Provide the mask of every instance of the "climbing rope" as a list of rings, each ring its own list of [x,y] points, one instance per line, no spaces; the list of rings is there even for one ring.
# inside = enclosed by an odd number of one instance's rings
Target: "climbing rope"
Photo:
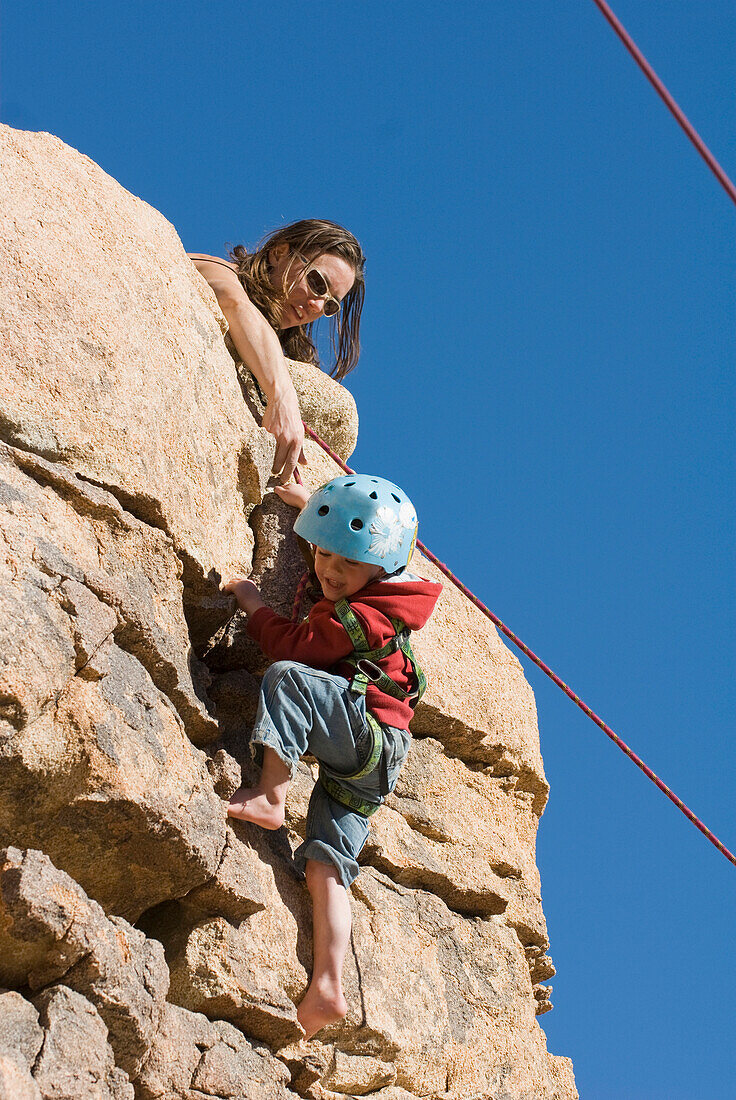
[[[292,623],[297,623],[300,618],[300,613],[306,586],[309,580],[309,572],[305,571],[302,575],[298,584],[295,594],[291,618]]]
[[[670,800],[686,817],[732,864],[736,866],[736,857],[687,806],[589,706],[585,703],[530,649],[437,558],[421,541],[417,540],[417,547],[481,612],[558,686],[629,758]],[[305,423],[305,431],[348,475],[354,473],[330,447]]]
[[[722,168],[669,92],[615,15],[605,0],[592,0],[596,5],[661,98],[728,194],[732,201],[736,204],[736,187]]]

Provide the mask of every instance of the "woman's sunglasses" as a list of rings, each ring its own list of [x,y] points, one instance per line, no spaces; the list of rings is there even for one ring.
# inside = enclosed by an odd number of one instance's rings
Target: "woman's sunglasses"
[[[329,285],[326,279],[318,269],[308,266],[312,263],[294,249],[294,253],[305,265],[305,271],[304,276],[307,287],[311,295],[318,299],[324,299],[323,315],[328,317],[336,315],[340,311],[341,302],[332,295]]]

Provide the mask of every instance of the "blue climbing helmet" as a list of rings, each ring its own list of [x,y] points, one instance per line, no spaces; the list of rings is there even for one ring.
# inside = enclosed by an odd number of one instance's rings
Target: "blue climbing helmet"
[[[396,485],[382,478],[364,474],[353,474],[333,479],[313,493],[294,525],[294,532],[309,543],[352,560],[379,565],[390,575],[406,567],[413,553],[417,531],[416,510],[407,495]]]

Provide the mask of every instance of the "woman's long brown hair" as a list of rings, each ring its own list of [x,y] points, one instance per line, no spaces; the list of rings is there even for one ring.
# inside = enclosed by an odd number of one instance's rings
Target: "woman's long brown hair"
[[[286,287],[273,287],[271,280],[272,267],[268,255],[274,247],[284,243],[293,251],[310,260],[324,253],[334,254],[345,260],[355,272],[354,284],[343,300],[339,313],[330,319],[330,337],[335,360],[331,375],[340,380],[357,364],[360,349],[359,328],[365,290],[364,275],[365,257],[358,241],[351,233],[336,223],[316,218],[296,222],[277,230],[264,239],[252,253],[242,245],[234,246],[230,254],[238,269],[238,276],[249,298],[277,332],[285,355],[295,360],[318,364],[319,359],[312,335],[313,323],[281,330],[281,315]]]

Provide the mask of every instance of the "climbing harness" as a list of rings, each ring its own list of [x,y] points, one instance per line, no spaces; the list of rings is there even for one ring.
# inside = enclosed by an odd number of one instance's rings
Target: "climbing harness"
[[[710,151],[703,140],[683,112],[621,23],[604,0],[592,0],[596,5],[672,114],[734,203],[736,203],[736,187]]]
[[[356,695],[365,695],[369,681],[382,692],[394,698],[407,701],[414,707],[426,689],[426,679],[413,652],[409,639],[411,633],[404,623],[397,619],[390,619],[396,633],[382,648],[371,650],[357,616],[346,599],[335,602],[335,612],[354,646],[353,653],[341,662],[349,664],[356,669],[349,688]],[[405,691],[378,666],[377,662],[400,649],[411,665],[416,682],[416,688],[410,692]]]
[[[371,650],[358,618],[346,599],[335,602],[335,612],[353,645],[353,652],[339,662],[349,664],[355,670],[349,685],[350,693],[364,697],[369,683],[373,683],[379,690],[390,696],[408,702],[413,708],[426,690],[426,679],[409,642],[410,631],[402,621],[391,618],[395,634],[385,645]],[[383,728],[371,712],[366,711],[367,723],[372,736],[371,750],[367,760],[359,771],[349,774],[339,774],[320,765],[320,782],[329,795],[339,803],[367,817],[371,816],[382,803],[361,798],[343,785],[347,781],[353,781],[371,773],[376,767],[380,767],[380,793],[382,797],[389,793],[386,761],[383,742]],[[406,691],[378,666],[378,661],[401,649],[411,666],[416,686],[410,691]]]
[[[614,732],[594,711],[589,707],[486,606],[418,539],[415,545],[483,614],[531,660],[582,710],[677,807],[688,819],[735,867],[736,857],[715,835]],[[346,473],[355,473],[305,422],[305,431]]]
[[[325,764],[320,764],[319,781],[327,793],[333,800],[365,817],[369,817],[380,808],[381,803],[364,799],[346,787],[344,783],[354,781],[371,773],[379,764],[382,766],[381,787],[387,786],[383,779],[385,770],[385,755],[383,749],[383,728],[370,712],[366,713],[367,722],[372,738],[371,751],[365,764],[359,771],[348,774],[341,774],[326,770]],[[382,796],[389,792],[381,789]]]

